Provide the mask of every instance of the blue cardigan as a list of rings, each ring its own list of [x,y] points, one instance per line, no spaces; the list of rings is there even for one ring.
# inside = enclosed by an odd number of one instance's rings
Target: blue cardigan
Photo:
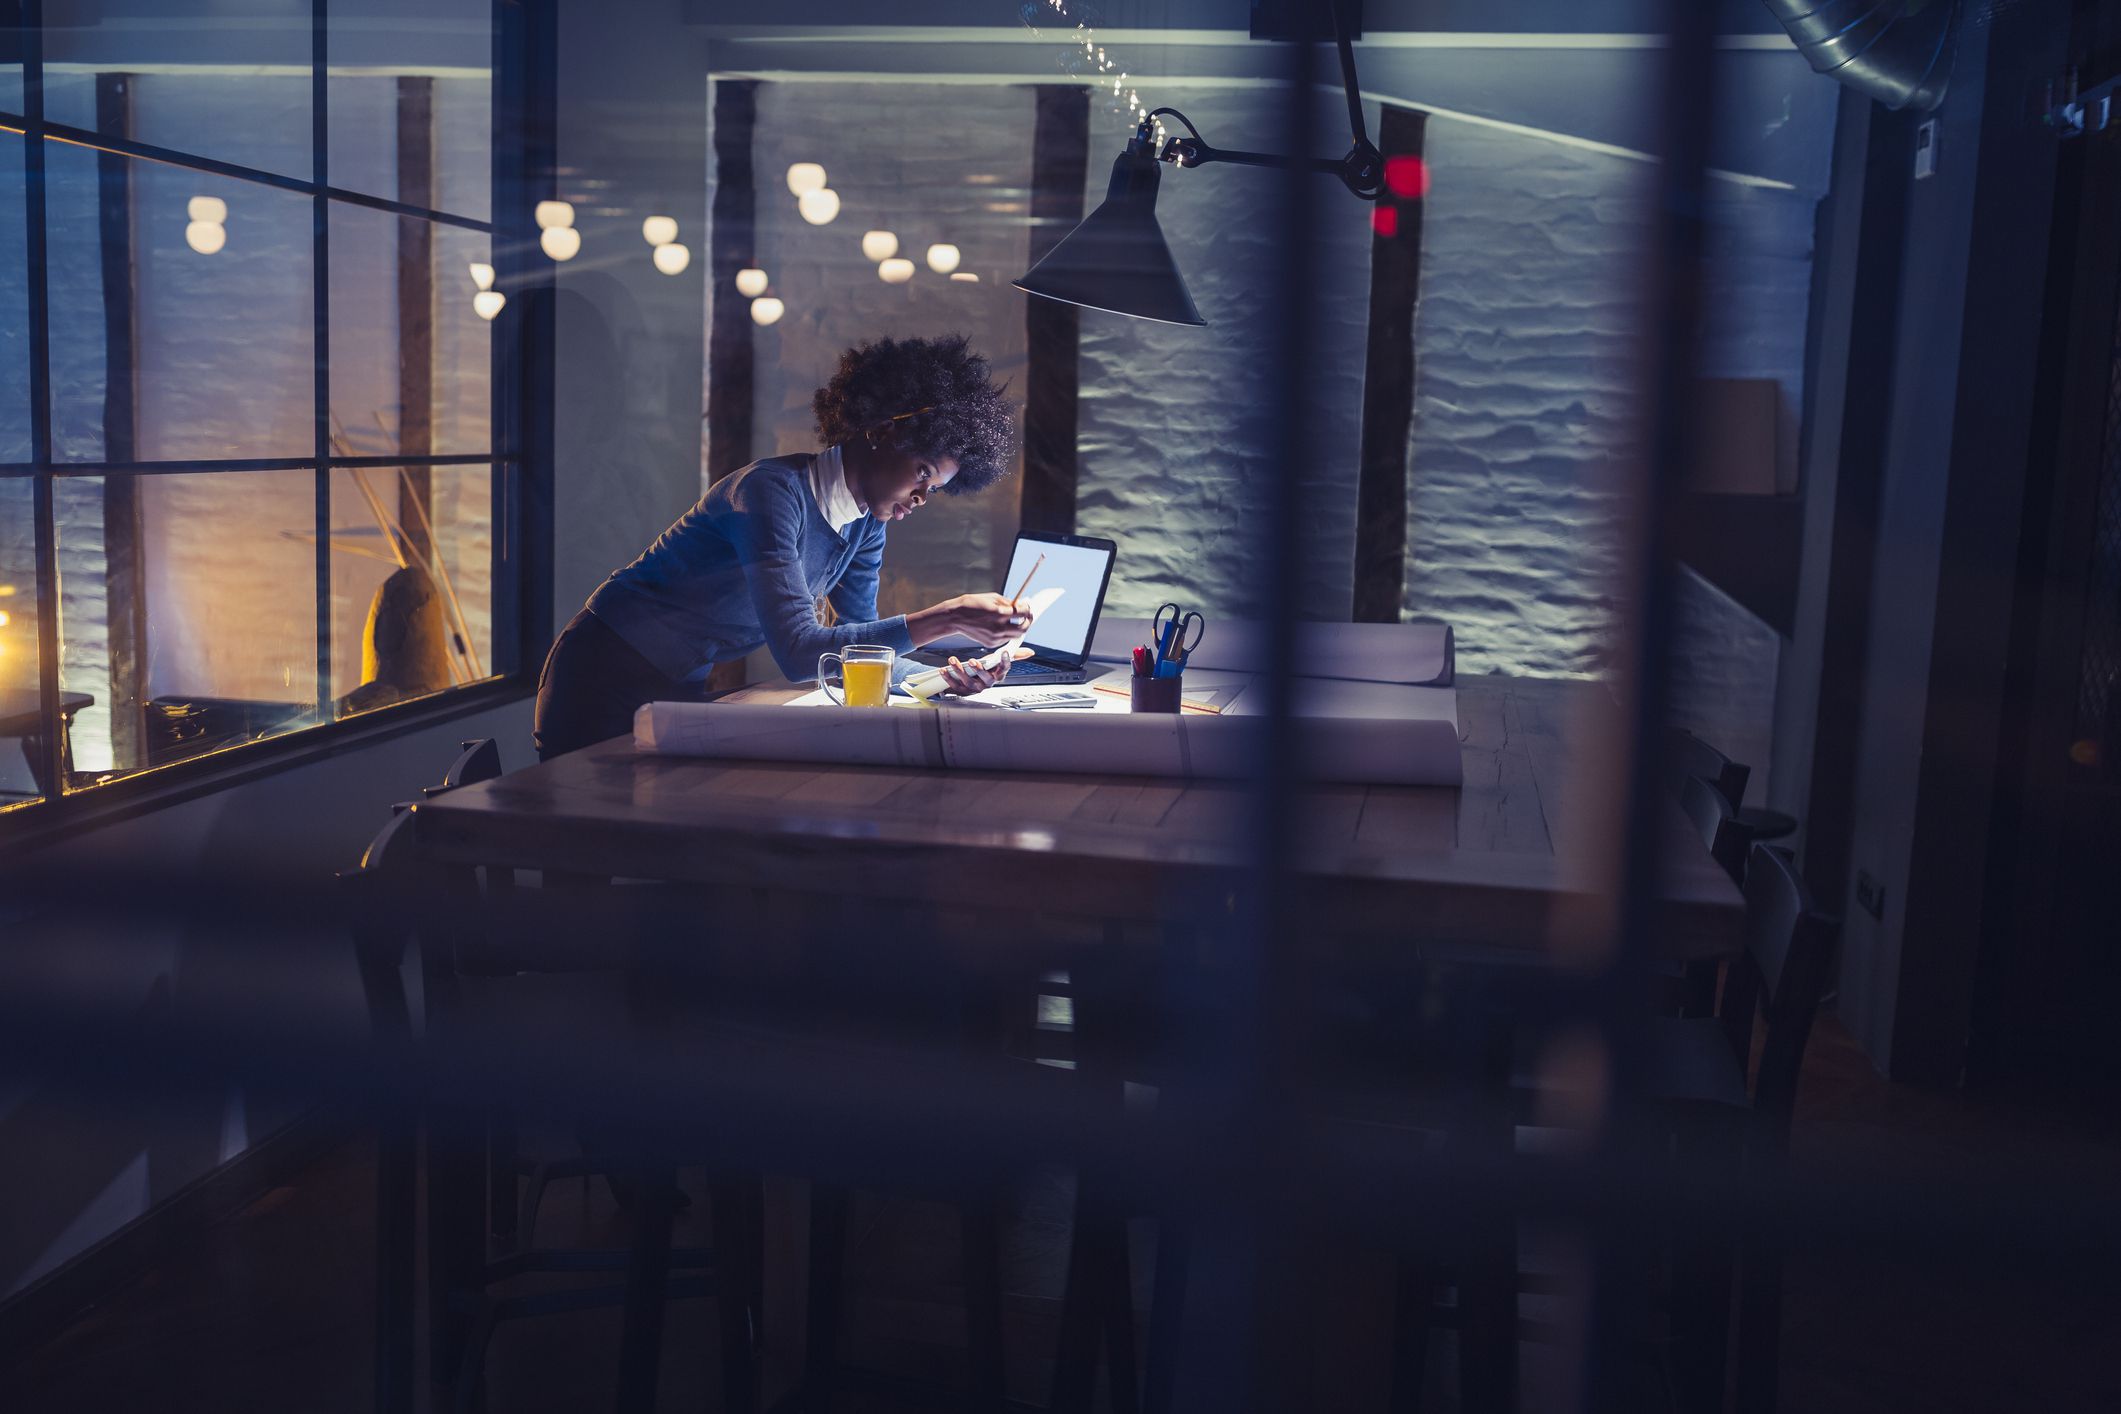
[[[588,609],[666,676],[691,682],[704,679],[713,665],[768,647],[781,674],[794,681],[814,678],[819,655],[857,643],[889,645],[903,654],[914,649],[904,616],[877,619],[877,588],[886,535],[885,523],[866,516],[843,536],[828,524],[809,487],[810,455],[762,459],[722,479],[631,564],[610,576],[589,598]],[[815,601],[826,596],[840,622],[829,629],[818,622]]]

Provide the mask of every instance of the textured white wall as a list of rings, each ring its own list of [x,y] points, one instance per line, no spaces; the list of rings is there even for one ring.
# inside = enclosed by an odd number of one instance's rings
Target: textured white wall
[[[963,333],[1021,397],[1026,353],[1022,295],[1008,285],[1027,265],[1027,206],[1034,116],[1033,93],[1028,87],[923,87],[771,83],[760,86],[754,152],[757,187],[756,261],[788,308],[779,324],[753,330],[755,455],[817,450],[811,393],[829,378],[843,349],[863,340]],[[939,498],[891,529],[879,605],[885,614],[908,611],[969,590],[992,589],[1006,569],[1020,508],[1020,456],[1007,479],[978,495]],[[796,161],[821,161],[843,202],[837,220],[821,228],[805,224],[785,183],[786,167]],[[917,273],[907,285],[885,285],[859,247],[861,235],[871,227],[894,231]],[[979,275],[978,284],[956,282],[927,268],[924,252],[934,242],[954,243],[962,252],[961,272]],[[712,298],[743,299],[732,289],[713,291]]]
[[[1158,198],[1158,217],[1207,329],[1160,325],[1088,310],[1082,320],[1078,528],[1122,544],[1107,602],[1110,612],[1148,616],[1165,600],[1179,600],[1213,617],[1258,616],[1264,611],[1252,547],[1271,478],[1298,475],[1304,483],[1302,538],[1307,563],[1299,612],[1322,620],[1348,617],[1369,281],[1369,209],[1328,177],[1316,178],[1318,341],[1308,396],[1319,437],[1299,467],[1275,464],[1267,385],[1276,364],[1271,302],[1282,267],[1277,255],[1281,174],[1251,167],[1211,166],[1192,171],[1165,170]],[[1217,147],[1282,149],[1277,98],[1271,91],[1159,85],[1155,100],[1182,109]],[[1127,129],[1093,109],[1086,210],[1101,201]],[[1338,99],[1322,97],[1315,123],[1322,151],[1340,151],[1346,119]]]
[[[1605,667],[1614,609],[1609,595],[1616,545],[1611,490],[1620,461],[1638,453],[1637,339],[1648,250],[1652,169],[1646,163],[1524,134],[1437,118],[1427,129],[1431,187],[1424,215],[1421,295],[1416,334],[1418,381],[1409,508],[1408,615],[1454,624],[1462,669],[1532,675],[1590,675]],[[1710,187],[1704,374],[1775,379],[1792,418],[1800,405],[1814,204],[1810,194],[1718,181]],[[1751,764],[1765,789],[1778,636],[1694,576],[1685,577],[1680,594],[1675,716]]]

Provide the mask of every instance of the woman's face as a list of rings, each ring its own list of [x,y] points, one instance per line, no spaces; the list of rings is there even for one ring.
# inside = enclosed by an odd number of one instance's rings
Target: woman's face
[[[958,464],[953,457],[936,457],[898,449],[886,438],[879,447],[863,439],[843,447],[842,457],[852,492],[876,520],[901,521],[943,488],[958,473]]]

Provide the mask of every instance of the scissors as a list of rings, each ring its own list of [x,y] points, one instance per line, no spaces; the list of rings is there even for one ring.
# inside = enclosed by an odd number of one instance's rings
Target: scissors
[[[1182,672],[1187,659],[1198,644],[1204,631],[1205,621],[1199,612],[1182,610],[1176,603],[1166,603],[1160,606],[1152,622],[1156,647],[1155,677],[1175,676]]]

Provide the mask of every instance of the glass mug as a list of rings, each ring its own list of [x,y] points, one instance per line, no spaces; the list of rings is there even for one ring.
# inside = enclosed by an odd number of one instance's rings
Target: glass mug
[[[821,655],[818,664],[819,685],[836,705],[856,707],[884,707],[888,705],[895,651],[890,646],[872,645],[849,645],[840,652]],[[826,665],[829,661],[840,666],[844,698],[835,695],[826,679]]]

